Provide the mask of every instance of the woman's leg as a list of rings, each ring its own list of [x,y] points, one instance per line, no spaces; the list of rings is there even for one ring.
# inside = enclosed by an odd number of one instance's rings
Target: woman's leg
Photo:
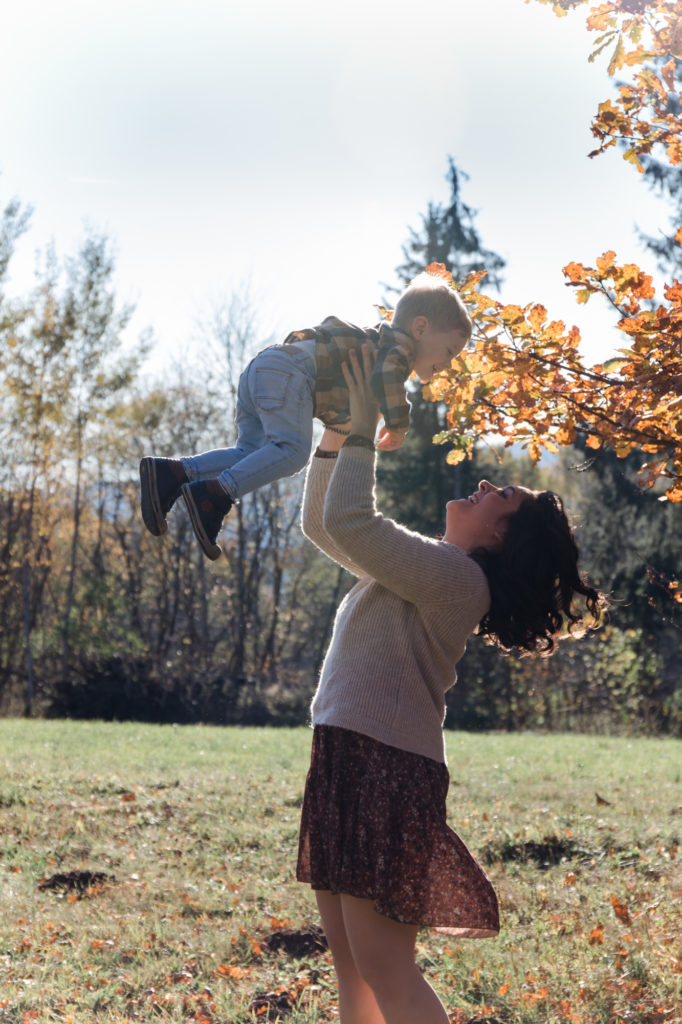
[[[371,988],[358,972],[348,942],[346,935],[340,896],[326,891],[315,891],[324,930],[333,958],[338,981],[340,1024],[387,1024],[380,1011]]]
[[[340,898],[345,935],[355,968],[372,990],[386,1024],[448,1024],[448,1016],[439,998],[418,969],[415,960],[415,946],[418,927],[397,922],[377,912],[374,908],[373,901],[342,894]]]

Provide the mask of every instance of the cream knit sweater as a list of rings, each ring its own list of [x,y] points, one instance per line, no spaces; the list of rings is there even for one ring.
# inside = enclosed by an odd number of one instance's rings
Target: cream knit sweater
[[[409,531],[376,511],[374,495],[375,455],[368,449],[345,446],[336,460],[312,457],[307,473],[303,510],[303,531],[322,551],[359,578],[338,608],[332,637],[312,704],[312,725],[332,725],[359,732],[387,744],[440,761],[446,762],[442,725],[445,711],[445,693],[456,680],[455,665],[464,653],[467,639],[488,609],[490,598],[484,571],[463,551],[444,541],[436,541]]]

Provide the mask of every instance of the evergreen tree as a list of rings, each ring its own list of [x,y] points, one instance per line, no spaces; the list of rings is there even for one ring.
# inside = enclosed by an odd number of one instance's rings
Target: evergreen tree
[[[477,211],[463,202],[460,192],[460,180],[468,180],[468,175],[457,168],[453,158],[449,156],[447,178],[451,192],[447,205],[429,202],[426,214],[422,215],[422,224],[419,230],[408,228],[410,237],[402,247],[404,262],[395,270],[402,284],[406,284],[432,262],[443,263],[452,274],[455,281],[461,281],[470,273],[482,270],[487,270],[486,286],[498,291],[503,279],[501,273],[505,265],[505,260],[493,251],[484,247],[474,223]]]
[[[449,499],[465,496],[475,490],[478,483],[475,459],[454,467],[446,464],[447,446],[434,445],[432,438],[446,427],[446,411],[444,405],[426,401],[421,395],[421,384],[408,384],[408,393],[412,407],[409,432],[400,450],[380,459],[377,474],[378,489],[383,510],[410,528],[432,535],[442,531],[445,504]],[[485,248],[474,224],[476,211],[463,202],[460,192],[460,180],[467,177],[449,156],[447,176],[451,192],[447,204],[429,202],[420,231],[409,228],[410,237],[403,247],[404,262],[396,268],[397,277],[403,286],[433,262],[443,263],[452,274],[455,281],[460,281],[473,271],[488,270],[488,284],[499,289],[504,260],[493,251]]]

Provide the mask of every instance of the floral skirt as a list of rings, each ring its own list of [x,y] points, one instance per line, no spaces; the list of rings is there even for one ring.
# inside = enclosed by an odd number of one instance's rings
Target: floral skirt
[[[316,726],[302,810],[296,879],[318,889],[374,900],[375,910],[396,921],[430,927],[457,937],[494,937],[499,931],[498,902],[492,885],[462,841],[446,823],[446,798],[449,782],[448,768],[441,762],[389,746],[364,735],[334,726]]]

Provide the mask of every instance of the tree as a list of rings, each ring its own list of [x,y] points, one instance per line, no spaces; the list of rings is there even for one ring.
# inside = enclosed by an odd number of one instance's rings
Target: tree
[[[433,535],[442,528],[445,501],[475,489],[476,468],[474,463],[454,467],[447,465],[444,450],[433,445],[433,438],[446,428],[446,408],[444,404],[426,400],[419,385],[410,383],[408,387],[411,402],[410,429],[401,449],[379,463],[377,481],[384,511],[411,528]],[[404,262],[396,268],[397,277],[403,286],[433,262],[441,260],[451,266],[459,278],[471,273],[487,271],[494,286],[501,282],[501,273],[506,261],[484,246],[474,223],[476,212],[462,201],[459,180],[467,177],[456,165],[452,157],[448,157],[447,180],[450,186],[450,196],[447,204],[429,202],[420,231],[409,228],[410,237],[403,247]]]
[[[468,180],[468,175],[457,168],[454,159],[449,155],[446,178],[450,186],[450,197],[447,205],[429,202],[420,230],[409,228],[410,236],[402,248],[404,261],[396,270],[399,279],[404,285],[433,262],[447,265],[456,281],[462,280],[471,274],[481,271],[486,271],[488,284],[497,291],[502,283],[501,273],[505,265],[505,260],[494,252],[484,247],[474,223],[477,212],[463,202],[460,191],[460,179]]]
[[[55,314],[52,266],[49,262],[44,280],[20,315],[5,325],[4,350],[0,394],[5,432],[1,481],[5,509],[4,534],[2,547],[6,602],[5,628],[9,630],[6,636],[19,635],[23,637],[25,672],[24,712],[31,715],[35,689],[34,654],[34,636],[51,564],[51,540],[57,528],[60,512],[55,496],[63,440],[65,383],[59,343],[52,330]],[[14,645],[9,642],[7,668],[10,673],[18,671],[12,655]]]
[[[427,387],[425,396],[448,405],[448,424],[440,439],[453,445],[448,457],[454,465],[473,452],[477,439],[495,432],[509,444],[520,440],[533,459],[538,459],[543,448],[552,452],[575,441],[580,431],[587,435],[587,446],[595,452],[609,447],[621,458],[640,452],[640,484],[644,490],[663,480],[666,501],[682,502],[682,285],[676,281],[663,286],[663,297],[656,299],[651,277],[634,264],[621,265],[610,249],[597,259],[594,268],[570,261],[563,270],[569,285],[575,288],[578,303],[599,295],[612,305],[624,343],[613,360],[588,368],[579,354],[580,331],[550,318],[540,302],[526,305],[502,304],[479,290],[484,274],[474,273],[458,285],[475,321],[476,345]],[[620,86],[618,99],[601,103],[591,127],[598,144],[591,157],[625,142],[624,158],[641,170],[641,158],[656,152],[674,167],[682,161],[681,121],[677,106],[668,103],[668,93],[673,89],[682,46],[682,27],[676,3],[615,0],[589,8],[588,29],[600,32],[592,59],[609,44],[614,46],[609,66],[611,76],[622,67],[639,68],[631,84]],[[553,8],[560,15],[588,0],[559,0]],[[431,271],[451,277],[444,266],[432,266]],[[682,595],[673,580],[674,596],[682,603]],[[665,59],[657,75],[653,62]],[[682,242],[682,227],[675,238]]]
[[[122,353],[122,335],[133,313],[132,307],[117,308],[113,279],[115,267],[110,244],[104,236],[91,234],[84,241],[76,257],[67,261],[67,288],[58,301],[53,322],[54,337],[58,339],[66,382],[64,415],[68,422],[66,450],[70,452],[74,471],[73,524],[62,632],[61,672],[63,681],[68,676],[69,632],[74,600],[78,566],[77,557],[79,542],[83,496],[82,491],[84,463],[98,445],[108,443],[107,421],[121,394],[128,388],[148,351],[148,340],[142,339],[133,353]]]

